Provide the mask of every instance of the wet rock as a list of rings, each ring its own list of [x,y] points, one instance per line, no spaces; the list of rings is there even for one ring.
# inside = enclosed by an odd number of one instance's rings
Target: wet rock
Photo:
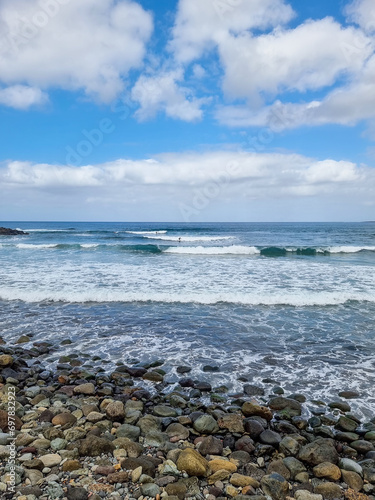
[[[355,399],[361,396],[360,395],[358,392],[354,391],[349,391],[349,390],[347,391],[342,391],[338,393],[339,397],[341,397],[345,399]]]
[[[255,440],[256,439],[257,439],[260,434],[265,430],[263,426],[257,421],[251,418],[246,418],[244,421],[244,426],[245,432],[249,433],[250,437]]]
[[[288,468],[291,474],[292,479],[293,479],[299,474],[305,472],[307,470],[304,464],[295,458],[293,457],[288,457],[284,459],[283,460],[284,465]]]
[[[286,456],[296,456],[298,453],[301,447],[298,441],[297,441],[293,438],[289,436],[285,436],[281,441],[279,445],[279,449],[281,453],[282,453]]]
[[[193,426],[196,431],[202,434],[213,434],[219,431],[219,427],[215,419],[210,415],[202,415],[194,422]]]
[[[337,402],[332,402],[328,404],[328,407],[332,409],[337,409],[345,413],[346,412],[350,412],[351,408],[349,404],[347,402],[343,401],[335,401]]]
[[[276,473],[272,473],[274,474],[264,476],[261,480],[261,486],[265,494],[269,496],[275,500],[284,500],[286,497],[289,490],[289,484],[283,477]]]
[[[264,389],[261,387],[249,384],[246,384],[243,389],[245,394],[249,396],[263,396],[265,393]]]
[[[242,407],[242,411],[245,416],[248,417],[255,416],[259,416],[263,418],[268,421],[272,420],[273,416],[272,412],[269,408],[262,406],[249,402],[245,402]]]
[[[86,384],[81,384],[75,387],[74,388],[74,393],[76,394],[91,395],[95,394],[95,387],[93,383],[84,383]]]
[[[350,446],[360,453],[364,455],[368,452],[373,451],[375,450],[374,445],[371,443],[367,441],[363,440],[359,440],[352,442]]]
[[[153,411],[154,415],[160,417],[164,418],[169,417],[175,417],[178,415],[177,414],[176,410],[168,406],[158,405],[159,406],[155,406]]]
[[[357,473],[361,476],[363,474],[363,470],[360,464],[348,458],[341,458],[339,461],[338,465],[340,469],[348,471],[352,471]]]
[[[9,355],[3,354],[1,355],[0,356],[0,368],[4,368],[12,365],[14,361],[13,357]]]
[[[329,462],[337,465],[338,459],[338,454],[334,445],[333,441],[329,439],[319,438],[314,441],[302,447],[297,458],[309,464],[314,466],[324,462]]]
[[[236,414],[232,413],[234,414],[230,414],[224,415],[218,419],[218,422],[219,428],[223,429],[227,429],[229,432],[234,433],[243,433],[244,431],[243,419],[242,415]]]
[[[172,442],[176,442],[180,440],[186,440],[189,436],[190,433],[188,429],[179,423],[173,423],[167,427],[166,432],[166,433],[169,437],[171,441]]]
[[[261,443],[266,444],[273,446],[278,446],[282,439],[280,435],[280,434],[277,433],[271,430],[265,430],[260,434],[259,439]]]
[[[109,403],[105,410],[106,414],[108,418],[114,421],[122,421],[125,417],[125,410],[124,403],[120,401],[112,401],[114,402]]]
[[[337,424],[336,427],[344,431],[351,432],[355,431],[358,426],[357,422],[351,419],[346,416],[341,415]]]
[[[239,451],[244,451],[248,453],[252,453],[255,449],[254,443],[252,439],[248,436],[244,436],[235,442],[235,449]]]

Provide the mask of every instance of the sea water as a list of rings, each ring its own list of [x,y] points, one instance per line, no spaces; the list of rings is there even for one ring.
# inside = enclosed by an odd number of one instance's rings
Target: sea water
[[[32,341],[48,341],[59,347],[47,361],[54,368],[60,354],[99,355],[108,372],[118,363],[148,362],[163,359],[168,370],[169,383],[178,381],[176,366],[190,364],[192,377],[211,381],[214,386],[224,384],[234,392],[242,386],[239,376],[257,384],[270,377],[288,393],[303,392],[310,398],[327,401],[337,398],[340,390],[356,390],[361,396],[350,404],[361,415],[374,416],[375,407],[375,223],[209,223],[189,224],[167,223],[50,223],[0,222],[1,226],[18,228],[31,233],[27,236],[0,237],[0,335],[10,344],[23,334],[32,334]],[[207,364],[219,367],[220,371],[208,374],[201,371]],[[66,347],[59,344],[68,338],[74,342]]]

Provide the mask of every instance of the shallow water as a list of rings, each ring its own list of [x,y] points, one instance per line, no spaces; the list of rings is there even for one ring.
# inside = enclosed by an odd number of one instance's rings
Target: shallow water
[[[6,237],[0,240],[0,335],[10,342],[22,334],[33,334],[33,340],[47,340],[59,345],[64,338],[71,338],[73,345],[61,347],[61,353],[86,353],[103,356],[109,369],[118,361],[148,361],[163,358],[171,369],[170,380],[178,380],[174,370],[180,363],[194,366],[193,376],[212,380],[214,385],[227,384],[234,390],[240,388],[239,375],[258,382],[269,376],[290,392],[303,392],[310,398],[329,400],[345,389],[358,390],[362,398],[351,402],[357,412],[368,417],[375,413],[375,240],[375,224],[194,224],[181,226],[176,224],[1,223],[5,226],[31,230],[29,236]],[[219,365],[220,372],[212,374],[202,373],[204,364]],[[57,354],[48,361],[55,364]]]

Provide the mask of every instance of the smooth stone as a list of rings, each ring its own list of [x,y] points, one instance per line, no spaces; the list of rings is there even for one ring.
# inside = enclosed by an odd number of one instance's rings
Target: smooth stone
[[[331,500],[341,498],[343,495],[343,491],[340,487],[340,486],[334,483],[329,482],[325,482],[321,484],[316,485],[314,489],[314,493],[319,494],[320,494],[327,500]]]
[[[84,383],[74,387],[74,393],[77,394],[91,395],[95,394],[95,387],[93,383]]]
[[[209,468],[208,462],[195,450],[188,448],[181,451],[176,463],[178,470],[186,472],[189,476],[196,476],[198,477],[207,476]]]
[[[354,449],[360,453],[364,455],[369,452],[375,450],[374,446],[371,442],[363,440],[358,440],[353,442],[352,442],[350,446]]]
[[[259,439],[261,443],[270,445],[274,446],[278,446],[279,444],[282,440],[281,435],[271,430],[265,430],[260,434]]]
[[[323,462],[313,468],[314,475],[319,478],[325,478],[329,479],[333,481],[338,481],[341,477],[341,472],[340,468],[333,464],[328,462]]]
[[[115,447],[112,443],[106,439],[102,438],[92,435],[83,440],[81,442],[78,448],[79,454],[81,456],[90,456],[92,457],[99,456],[103,453],[108,453],[112,454]]]
[[[62,459],[60,455],[58,454],[47,454],[42,456],[41,455],[40,459],[45,467],[53,467],[60,464]]]
[[[342,473],[342,478],[345,483],[351,488],[356,491],[361,491],[363,487],[363,480],[360,475],[355,472],[351,471],[347,471],[343,470]]]
[[[268,408],[264,406],[262,406],[249,402],[245,402],[242,407],[242,411],[245,416],[245,417],[258,416],[259,416],[263,418],[268,421],[272,420],[273,416],[273,415],[272,411]]]
[[[246,384],[243,389],[245,394],[249,396],[263,396],[265,393],[264,389],[261,387],[249,384]]]
[[[194,423],[193,426],[196,431],[203,434],[213,434],[218,432],[219,431],[219,427],[215,419],[210,415],[203,415],[197,419]]]
[[[154,483],[145,483],[147,484],[142,484],[141,489],[142,494],[145,496],[153,498],[156,498],[156,496],[160,495],[160,488]]]
[[[160,406],[155,406],[153,410],[154,415],[156,416],[165,418],[166,417],[175,417],[178,415],[177,414],[176,410],[172,408],[167,406],[159,405]]]
[[[343,470],[355,472],[361,475],[362,477],[363,473],[363,470],[360,464],[348,458],[341,458],[338,464],[339,468]]]
[[[323,496],[319,494],[314,494],[310,492],[307,490],[297,490],[294,495],[295,499],[298,500],[323,500]]]
[[[233,463],[229,461],[221,459],[215,459],[210,461],[209,461],[208,465],[212,472],[214,473],[220,470],[225,470],[233,473],[237,471],[237,466]]]
[[[284,500],[289,492],[289,484],[283,477],[276,473],[269,475],[265,475],[261,480],[261,486],[265,494],[270,497],[274,500]]]
[[[141,432],[141,430],[138,426],[134,426],[129,424],[124,424],[117,428],[116,435],[118,437],[123,437],[131,439],[132,441],[136,441],[139,437]]]
[[[289,436],[285,436],[281,441],[279,445],[279,449],[281,453],[282,453],[286,456],[296,456],[298,453],[301,447],[300,443],[293,438]]]
[[[223,451],[223,442],[220,440],[212,436],[204,437],[200,444],[198,450],[203,456],[210,455],[221,455]]]
[[[295,458],[293,457],[288,457],[282,460],[285,466],[289,469],[292,478],[295,478],[298,474],[306,472],[306,468],[304,464]]]

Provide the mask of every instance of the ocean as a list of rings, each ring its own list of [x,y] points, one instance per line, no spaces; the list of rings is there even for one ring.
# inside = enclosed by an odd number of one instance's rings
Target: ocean
[[[190,375],[218,386],[225,383],[233,392],[242,387],[245,379],[261,385],[265,379],[273,379],[267,387],[282,386],[286,393],[304,393],[310,398],[327,402],[338,398],[338,391],[357,390],[361,395],[350,404],[360,416],[373,417],[375,406],[375,223],[103,223],[1,222],[0,226],[18,228],[31,233],[27,236],[0,237],[0,336],[10,345],[23,334],[31,335],[31,342],[48,341],[57,347],[46,361],[55,368],[61,355],[74,354],[84,359],[88,368],[94,364],[93,356],[101,357],[100,366],[109,371],[118,363],[148,363],[161,359],[165,361],[171,386],[178,380],[177,365],[190,365],[193,369]],[[208,364],[218,371],[208,373],[202,369]],[[70,345],[60,345],[66,339],[73,341]]]

